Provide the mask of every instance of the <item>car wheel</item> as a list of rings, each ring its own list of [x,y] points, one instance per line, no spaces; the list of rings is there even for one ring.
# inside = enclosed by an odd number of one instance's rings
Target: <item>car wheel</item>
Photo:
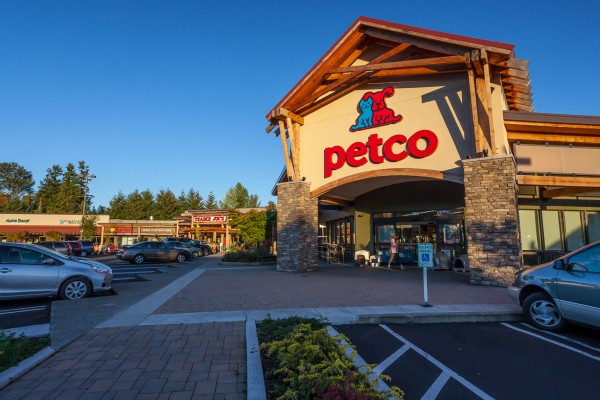
[[[565,327],[566,322],[560,313],[559,309],[549,296],[544,293],[538,292],[530,295],[526,298],[523,304],[523,311],[528,321],[537,328],[549,331],[559,331]]]
[[[176,262],[181,263],[185,262],[186,261],[186,257],[185,254],[181,253],[180,253],[177,255]]]
[[[207,254],[206,250],[202,249],[202,255],[203,257],[207,255]]]
[[[81,299],[86,297],[90,294],[91,290],[91,286],[88,280],[84,278],[75,277],[67,280],[61,285],[60,290],[60,297],[65,300],[76,300]]]
[[[88,251],[82,250],[81,255],[80,253],[81,257],[87,257],[88,253],[86,252]]]
[[[195,250],[192,254],[192,256],[194,259],[199,257],[199,253],[196,251]]]
[[[133,257],[133,263],[137,264],[141,264],[145,261],[145,257],[141,254],[138,254]]]

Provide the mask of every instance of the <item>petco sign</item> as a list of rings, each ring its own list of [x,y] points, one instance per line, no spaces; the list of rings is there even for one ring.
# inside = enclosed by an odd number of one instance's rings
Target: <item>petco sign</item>
[[[213,223],[217,222],[221,223],[222,222],[226,222],[227,218],[226,216],[194,216],[193,218],[193,222],[208,223]]]
[[[402,134],[396,134],[386,138],[382,138],[376,133],[370,134],[366,141],[362,140],[352,143],[346,148],[338,145],[324,148],[324,178],[332,177],[334,171],[338,170],[346,165],[350,167],[360,167],[368,163],[375,164],[381,164],[385,162],[399,162],[407,158],[421,159],[430,156],[436,151],[439,141],[435,133],[429,130],[419,130],[408,137]],[[359,131],[382,127],[387,125],[396,124],[402,121],[403,117],[387,106],[386,99],[393,96],[395,90],[391,87],[387,87],[377,92],[367,92],[361,98],[356,107],[359,114],[354,124],[348,128],[353,134]]]

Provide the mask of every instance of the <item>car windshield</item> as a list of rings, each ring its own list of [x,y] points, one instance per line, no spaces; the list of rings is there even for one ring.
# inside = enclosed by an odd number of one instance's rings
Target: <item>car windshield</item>
[[[64,255],[64,254],[49,248],[44,247],[34,244],[30,245],[32,246],[36,246],[36,250],[40,250],[43,254],[51,253],[52,257],[56,257],[61,259],[68,260],[75,258],[73,257]]]

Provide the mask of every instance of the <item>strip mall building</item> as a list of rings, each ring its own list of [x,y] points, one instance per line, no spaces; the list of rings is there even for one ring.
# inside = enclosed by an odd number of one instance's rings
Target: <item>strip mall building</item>
[[[527,61],[516,58],[513,45],[448,34],[360,17],[268,114],[268,129],[281,139],[285,168],[273,193],[278,196],[278,271],[304,271],[316,269],[318,238],[324,236],[327,242],[345,246],[348,256],[363,248],[373,254],[386,251],[391,233],[399,235],[404,262],[414,261],[417,243],[432,242],[436,251],[446,252],[454,258],[467,254],[473,284],[509,285],[514,271],[525,265],[540,262],[600,239],[600,117],[534,113]]]

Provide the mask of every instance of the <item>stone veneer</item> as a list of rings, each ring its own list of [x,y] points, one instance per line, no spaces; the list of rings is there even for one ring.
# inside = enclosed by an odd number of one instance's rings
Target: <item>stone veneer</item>
[[[476,284],[500,286],[508,286],[512,284],[512,276],[515,271],[522,268],[522,252],[520,242],[519,219],[518,215],[516,170],[514,158],[509,155],[467,160],[463,160],[465,198],[465,224],[467,235],[469,265],[471,270],[471,283]]]
[[[310,199],[310,183],[302,181],[281,183],[277,185],[278,206],[277,211],[277,271],[304,272],[317,269],[318,259],[318,198]]]

